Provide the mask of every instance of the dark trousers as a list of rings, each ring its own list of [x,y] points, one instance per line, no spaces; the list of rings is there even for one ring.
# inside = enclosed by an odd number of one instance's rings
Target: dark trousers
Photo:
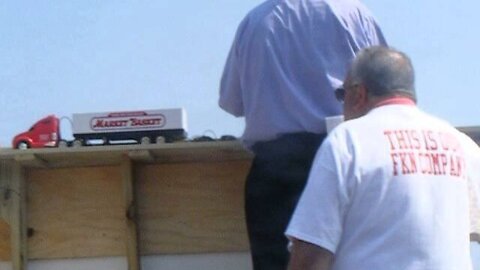
[[[287,247],[288,241],[284,234],[291,216],[306,183],[313,159],[317,150],[325,136],[311,133],[296,133],[285,135],[273,141],[256,143],[253,147],[255,155],[246,183],[245,196],[245,206],[247,226],[254,270],[285,270],[288,264],[289,254]]]

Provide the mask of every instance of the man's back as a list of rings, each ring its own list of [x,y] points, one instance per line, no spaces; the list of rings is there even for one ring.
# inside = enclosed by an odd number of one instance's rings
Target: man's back
[[[388,105],[374,109],[361,118],[347,122],[335,129],[325,142],[325,148],[317,157],[321,162],[314,163],[308,185],[323,185],[316,188],[306,188],[311,194],[304,194],[299,205],[320,206],[315,220],[321,221],[312,225],[312,236],[327,242],[317,243],[335,253],[334,270],[357,269],[361,270],[388,269],[417,270],[424,269],[471,269],[469,250],[469,210],[467,178],[472,169],[470,164],[466,164],[471,150],[477,148],[473,142],[445,123],[425,114],[415,107],[406,105]],[[294,223],[303,222],[301,216],[312,213],[294,213],[299,217]],[[292,224],[291,230],[295,231],[296,225]],[[324,168],[331,165],[331,170]],[[313,191],[324,190],[320,193]]]
[[[334,99],[333,90],[341,84],[349,62],[361,48],[386,43],[373,18],[365,7],[355,0],[271,0],[265,2],[249,13],[240,25],[222,78],[220,104],[224,109],[237,116],[246,116],[246,126],[243,138],[249,146],[255,142],[273,139],[280,134],[296,132],[305,132],[322,133],[326,131],[323,119],[328,116],[341,114],[341,105]]]

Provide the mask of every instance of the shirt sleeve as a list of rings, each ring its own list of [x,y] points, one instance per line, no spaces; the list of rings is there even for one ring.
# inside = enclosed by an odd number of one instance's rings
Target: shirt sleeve
[[[238,33],[230,50],[223,73],[220,84],[220,89],[219,106],[226,111],[235,116],[239,117],[244,115],[242,93],[241,83],[239,70],[238,51],[237,52]]]
[[[346,168],[344,164],[350,164],[351,158],[348,154],[342,154],[344,148],[335,144],[335,138],[332,133],[323,143],[316,157],[306,186],[286,232],[287,237],[294,238],[317,245],[334,253],[335,253],[340,242],[343,230],[343,225],[345,216],[349,203],[349,195],[346,180],[348,172],[351,168]]]

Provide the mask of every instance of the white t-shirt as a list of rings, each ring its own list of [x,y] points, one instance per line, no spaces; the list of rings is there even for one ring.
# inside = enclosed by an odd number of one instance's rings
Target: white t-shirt
[[[333,130],[324,142],[316,156],[307,185],[286,232],[287,236],[310,242],[329,250],[335,254],[333,270],[399,270],[444,270],[471,270],[469,238],[470,229],[468,179],[479,180],[478,169],[472,162],[478,163],[480,155],[479,147],[466,136],[444,122],[424,113],[414,106],[406,105],[388,105],[375,108],[363,117],[343,123]]]

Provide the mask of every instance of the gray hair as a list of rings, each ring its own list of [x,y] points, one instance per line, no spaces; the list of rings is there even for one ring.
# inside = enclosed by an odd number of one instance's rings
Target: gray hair
[[[367,93],[371,96],[381,96],[400,95],[409,97],[416,101],[416,95],[414,83],[415,79],[413,66],[409,57],[405,54],[392,48],[380,46],[375,46],[361,50],[353,62],[350,71],[350,77],[353,82],[362,84],[367,88]]]

